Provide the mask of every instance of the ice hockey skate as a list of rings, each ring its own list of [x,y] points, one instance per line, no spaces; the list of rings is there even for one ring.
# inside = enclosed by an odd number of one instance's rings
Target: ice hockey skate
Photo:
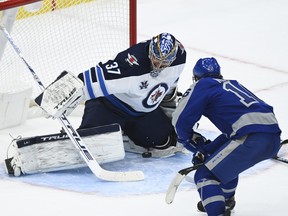
[[[231,197],[225,201],[226,210],[229,210],[231,212],[234,208],[236,204],[235,197],[233,196]],[[202,212],[206,212],[206,211],[201,201],[200,200],[197,204],[197,207],[198,211]],[[227,215],[231,215],[229,214],[227,214]],[[226,216],[226,212],[225,214]]]

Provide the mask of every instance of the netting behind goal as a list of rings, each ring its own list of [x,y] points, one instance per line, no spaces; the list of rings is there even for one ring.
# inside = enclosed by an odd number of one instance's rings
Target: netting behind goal
[[[77,75],[95,65],[100,61],[105,61],[112,57],[120,51],[127,48],[132,44],[136,42],[136,0],[48,0],[40,1],[24,6],[18,6],[26,2],[34,2],[32,1],[11,0],[0,2],[0,21],[7,29],[10,33],[14,41],[20,49],[25,59],[37,74],[45,86],[49,84],[64,70],[68,70]],[[33,85],[33,97],[37,96],[40,92],[38,85],[34,80],[30,72],[5,38],[3,33],[0,29],[0,92],[12,92]],[[8,10],[2,10],[8,8],[13,7]]]

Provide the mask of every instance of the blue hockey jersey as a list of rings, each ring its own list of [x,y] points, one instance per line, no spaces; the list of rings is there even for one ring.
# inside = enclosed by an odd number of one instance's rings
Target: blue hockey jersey
[[[110,60],[105,63],[100,62],[99,64],[82,73],[78,77],[84,82],[85,88],[85,95],[87,100],[105,96],[117,107],[133,115],[137,115],[137,113],[150,112],[157,108],[162,100],[169,90],[176,87],[180,75],[184,68],[186,60],[186,52],[184,48],[180,43],[176,57],[176,59],[170,66],[166,68],[156,77],[152,77],[150,73],[152,69],[150,60],[148,56],[148,49],[150,40],[148,40],[137,44],[121,52],[112,60]]]
[[[189,89],[184,93],[183,97],[174,113],[172,122],[175,127],[178,136],[180,140],[189,140],[193,133],[193,127],[200,119],[202,115],[208,118],[227,138],[236,139],[250,133],[259,132],[263,132],[272,133],[277,132],[281,133],[278,123],[273,112],[273,107],[258,98],[235,80],[231,80],[217,79],[209,77],[201,79],[197,82],[191,85]]]

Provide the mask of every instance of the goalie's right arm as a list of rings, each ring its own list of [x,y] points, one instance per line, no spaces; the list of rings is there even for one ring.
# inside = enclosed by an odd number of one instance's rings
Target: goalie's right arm
[[[71,73],[64,70],[56,79],[56,80],[47,87],[39,96],[35,98],[35,102],[44,110],[48,117],[57,118],[64,114],[68,116],[84,99],[83,83],[81,80]]]
[[[178,104],[178,103],[182,96],[182,93],[180,92],[178,92],[178,88],[177,87],[173,87],[175,88],[170,89],[161,102],[160,105],[161,108],[167,116],[171,119],[172,119],[172,114],[175,110]]]

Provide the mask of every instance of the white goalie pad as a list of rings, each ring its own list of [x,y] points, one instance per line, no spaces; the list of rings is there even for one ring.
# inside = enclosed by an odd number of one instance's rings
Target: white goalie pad
[[[64,113],[67,117],[84,99],[83,82],[71,73],[66,71],[64,71],[58,76],[56,80],[47,87],[39,96],[35,98],[35,102],[47,113],[47,117],[58,118]]]
[[[16,176],[23,174],[33,174],[43,172],[47,172],[71,169],[76,168],[86,167],[87,165],[76,148],[66,134],[67,133],[59,133],[57,134],[46,135],[20,139],[16,141],[15,152],[13,158],[6,159],[6,169],[7,173]],[[99,164],[117,161],[124,159],[125,154],[122,136],[122,132],[120,127],[117,123],[105,126],[97,127],[89,129],[78,130],[79,134]]]

